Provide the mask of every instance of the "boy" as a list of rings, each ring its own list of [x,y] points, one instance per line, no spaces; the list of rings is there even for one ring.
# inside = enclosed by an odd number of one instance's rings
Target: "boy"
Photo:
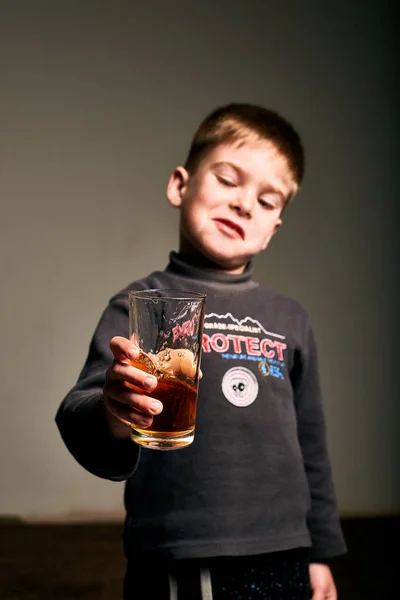
[[[297,302],[264,289],[252,279],[251,259],[265,248],[282,223],[282,212],[297,191],[303,176],[304,162],[301,140],[290,124],[274,112],[250,104],[233,104],[217,109],[203,121],[195,135],[185,166],[174,169],[166,190],[169,203],[180,210],[180,253],[172,252],[166,269],[133,283],[112,298],[94,334],[87,359],[77,383],[61,404],[56,420],[65,443],[78,462],[93,474],[113,480],[126,480],[124,546],[127,564],[123,598],[135,598],[145,593],[159,600],[171,598],[182,600],[240,598],[247,600],[266,598],[272,600],[310,598],[317,600],[336,600],[336,590],[326,559],[346,551],[337,513],[326,443],[314,338],[306,312]],[[142,450],[129,439],[131,423],[148,426],[163,406],[151,397],[157,381],[129,364],[137,351],[128,339],[128,289],[171,288],[199,291],[207,295],[202,360],[203,379],[200,386],[195,441],[189,448],[174,453]],[[126,381],[144,390],[140,395],[127,388]]]

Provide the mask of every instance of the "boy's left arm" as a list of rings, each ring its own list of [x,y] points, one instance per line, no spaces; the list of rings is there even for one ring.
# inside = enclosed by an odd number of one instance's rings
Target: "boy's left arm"
[[[327,446],[325,421],[323,411],[316,345],[314,335],[309,322],[307,322],[304,346],[296,349],[293,367],[290,375],[293,386],[298,425],[298,434],[311,497],[311,507],[307,520],[312,542],[311,553],[310,578],[313,591],[313,600],[335,600],[337,596],[331,572],[326,563],[327,559],[346,553],[346,547],[339,519],[330,463]]]

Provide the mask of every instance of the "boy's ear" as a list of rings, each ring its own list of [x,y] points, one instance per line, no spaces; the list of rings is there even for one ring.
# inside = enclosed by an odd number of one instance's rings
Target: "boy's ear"
[[[279,218],[276,223],[274,228],[273,235],[279,230],[283,223],[283,220],[280,218]]]
[[[275,235],[282,225],[283,223],[283,221],[280,217],[275,224],[274,228],[272,232],[268,238],[266,239],[262,249],[265,250],[273,236]]]
[[[168,183],[166,192],[167,198],[170,204],[178,209],[181,205],[182,201],[187,185],[189,179],[189,175],[187,171],[184,167],[179,166],[175,168],[170,177]]]

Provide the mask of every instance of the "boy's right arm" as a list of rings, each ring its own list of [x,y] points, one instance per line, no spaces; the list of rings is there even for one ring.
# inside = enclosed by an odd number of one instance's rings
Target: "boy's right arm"
[[[117,481],[125,480],[135,471],[140,455],[140,448],[130,440],[130,423],[148,426],[152,421],[152,416],[162,411],[162,404],[148,396],[155,387],[157,382],[155,378],[138,369],[132,367],[130,362],[137,352],[136,348],[125,336],[128,328],[127,307],[121,298],[116,298],[105,310],[93,336],[86,361],[77,383],[64,399],[57,412],[56,422],[64,442],[75,459],[88,471],[100,477]],[[125,382],[135,384],[136,391],[128,387]],[[113,337],[113,333],[122,334]]]

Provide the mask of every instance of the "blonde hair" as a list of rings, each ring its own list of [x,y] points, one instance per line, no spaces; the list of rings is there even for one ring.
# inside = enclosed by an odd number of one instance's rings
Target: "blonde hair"
[[[246,141],[265,140],[274,144],[279,153],[286,158],[290,170],[296,183],[299,185],[304,176],[305,162],[303,146],[299,135],[291,124],[276,112],[257,105],[234,103],[217,108],[202,121],[193,138],[184,167],[190,172],[194,171],[206,154],[219,145],[229,143],[245,143]]]

